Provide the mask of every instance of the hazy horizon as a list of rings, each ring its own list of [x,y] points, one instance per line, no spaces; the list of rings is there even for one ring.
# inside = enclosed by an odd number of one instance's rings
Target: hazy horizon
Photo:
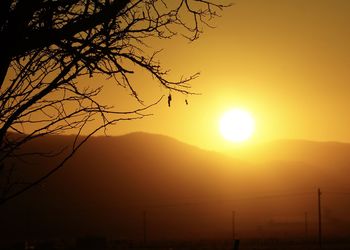
[[[308,213],[308,230],[307,237],[310,242],[317,242],[317,189],[321,188],[322,194],[325,239],[349,238],[350,218],[347,212],[350,207],[348,175],[350,144],[309,143],[300,141],[296,144],[292,141],[260,148],[262,155],[254,153],[256,163],[250,163],[232,156],[207,151],[166,136],[143,133],[134,133],[117,137],[92,137],[61,170],[31,191],[2,206],[5,212],[0,218],[8,230],[6,234],[9,239],[24,237],[28,231],[31,238],[55,238],[78,237],[82,235],[101,235],[111,239],[142,241],[143,212],[147,210],[148,230],[147,238],[151,241],[195,240],[202,239],[222,240],[231,238],[231,221],[232,211],[236,212],[236,235],[244,241],[251,238],[258,239],[305,240],[305,213]],[[51,151],[70,144],[72,138],[61,136],[52,136],[34,141],[22,150],[26,152]],[[29,161],[36,166],[35,171],[22,173],[22,177],[30,178],[54,166],[60,156],[45,158],[34,156]],[[23,219],[27,221],[26,227],[19,229]],[[265,236],[260,235],[263,230]],[[18,162],[20,168],[22,163]]]

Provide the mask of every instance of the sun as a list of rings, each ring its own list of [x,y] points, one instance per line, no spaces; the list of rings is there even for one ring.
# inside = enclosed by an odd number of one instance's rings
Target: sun
[[[228,111],[223,114],[220,120],[220,131],[222,135],[226,140],[231,141],[237,143],[243,142],[251,138],[254,132],[255,128],[255,121],[253,117],[250,112],[244,110],[239,108],[235,108]]]

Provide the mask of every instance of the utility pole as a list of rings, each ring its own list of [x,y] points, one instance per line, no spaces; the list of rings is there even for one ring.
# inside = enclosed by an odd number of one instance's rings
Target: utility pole
[[[317,191],[318,199],[318,227],[319,247],[322,248],[322,224],[321,207],[321,192],[319,187],[318,189],[318,193]]]
[[[146,236],[147,230],[147,219],[146,221],[147,217],[146,219],[147,214],[145,209],[143,212],[143,240],[145,245],[147,241],[147,234]]]
[[[233,250],[239,250],[240,239],[236,239],[236,232],[235,219],[236,215],[235,211],[232,211],[232,230],[233,246]]]
[[[236,237],[235,232],[235,211],[232,211],[232,238],[234,241]]]
[[[309,213],[305,212],[305,238],[307,241],[308,237],[308,214]]]

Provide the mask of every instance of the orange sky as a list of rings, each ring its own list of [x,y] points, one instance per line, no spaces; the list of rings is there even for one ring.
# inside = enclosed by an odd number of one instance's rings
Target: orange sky
[[[203,94],[189,97],[189,106],[184,105],[185,96],[175,95],[171,109],[167,107],[166,100],[152,110],[154,116],[138,121],[121,123],[108,130],[108,134],[115,135],[138,131],[157,133],[171,136],[188,143],[214,150],[226,149],[229,145],[219,134],[218,121],[221,114],[231,107],[244,107],[256,117],[256,133],[250,143],[281,139],[296,139],[343,141],[350,142],[350,72],[350,1],[346,0],[236,0],[235,5],[225,11],[222,18],[215,21],[216,29],[206,29],[200,40],[190,44],[182,39],[154,43],[157,48],[165,48],[160,57],[163,65],[171,69],[173,76],[181,76],[200,71],[201,75],[199,79],[192,82],[193,90]],[[161,93],[168,95],[142,73],[135,77],[135,82],[142,98],[148,103],[154,102]],[[108,92],[108,98],[119,107],[130,107],[130,100],[122,88],[120,92]]]

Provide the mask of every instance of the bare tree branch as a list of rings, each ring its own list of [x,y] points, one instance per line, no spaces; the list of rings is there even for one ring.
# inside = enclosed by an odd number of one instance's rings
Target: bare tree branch
[[[73,155],[90,136],[103,129],[118,122],[143,118],[147,109],[160,101],[150,105],[144,104],[137,85],[132,80],[132,75],[142,70],[151,76],[167,93],[194,94],[189,85],[190,81],[198,77],[199,73],[173,80],[168,77],[169,70],[163,68],[157,57],[161,50],[153,50],[149,44],[156,39],[169,39],[177,35],[181,35],[192,41],[198,38],[206,26],[211,27],[211,20],[226,7],[222,0],[53,0],[1,0],[0,5],[0,167],[1,204],[15,197],[41,182],[63,166],[68,159]],[[12,163],[18,160],[24,161],[34,155],[45,157],[56,154],[53,152],[24,152],[23,147],[32,141],[45,136],[69,133],[77,134],[70,150],[58,150],[58,153],[66,153],[65,157],[58,165],[36,180],[28,182],[24,180],[12,180],[17,167]],[[129,93],[139,103],[141,108],[129,111],[121,111],[102,102],[100,97],[104,84],[86,85],[83,80],[87,76],[91,77],[101,75],[115,80],[116,84],[127,89]],[[98,124],[95,129],[87,130],[90,123]]]

